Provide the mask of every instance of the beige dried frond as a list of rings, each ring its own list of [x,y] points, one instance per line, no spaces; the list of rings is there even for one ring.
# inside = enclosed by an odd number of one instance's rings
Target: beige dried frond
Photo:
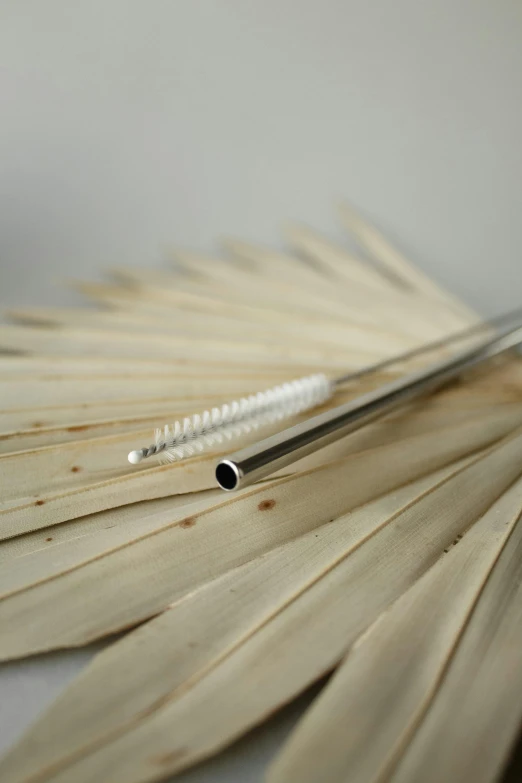
[[[306,227],[293,225],[285,233],[295,252],[281,252],[227,239],[228,261],[179,250],[169,271],[118,268],[109,283],[77,285],[99,308],[27,308],[11,311],[12,324],[0,326],[0,509],[0,660],[5,661],[58,649],[78,647],[127,629],[127,633],[103,650],[0,761],[0,780],[9,783],[140,783],[161,780],[215,754],[330,671],[338,669],[266,772],[269,783],[492,783],[499,778],[522,717],[521,595],[522,479],[522,364],[510,356],[301,460],[261,483],[229,496],[215,488],[214,467],[219,450],[170,465],[126,463],[129,450],[149,440],[155,427],[303,375],[322,372],[331,379],[475,324],[478,316],[415,268],[365,221],[346,207],[342,219],[372,261],[364,261]],[[326,408],[348,400],[434,358],[432,354],[357,382],[337,392]],[[244,434],[245,444],[260,435]]]

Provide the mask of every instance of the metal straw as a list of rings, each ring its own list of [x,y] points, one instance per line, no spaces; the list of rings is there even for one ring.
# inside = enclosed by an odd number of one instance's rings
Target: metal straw
[[[520,324],[503,331],[478,346],[436,363],[427,368],[385,385],[352,401],[337,407],[236,452],[218,462],[216,469],[216,480],[224,490],[231,491],[244,487],[264,478],[379,418],[383,417],[402,405],[422,395],[432,392],[465,371],[513,348],[522,342],[522,327]]]

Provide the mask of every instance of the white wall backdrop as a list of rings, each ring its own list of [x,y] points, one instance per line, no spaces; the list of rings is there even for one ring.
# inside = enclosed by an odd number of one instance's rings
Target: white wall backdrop
[[[522,4],[517,0],[136,0],[4,0],[0,5],[0,247],[2,304],[73,301],[74,295],[58,288],[55,283],[75,276],[96,277],[107,264],[160,264],[172,243],[208,250],[226,232],[277,245],[283,219],[301,219],[340,239],[333,207],[344,196],[387,231],[420,264],[489,314],[516,305],[522,300]]]

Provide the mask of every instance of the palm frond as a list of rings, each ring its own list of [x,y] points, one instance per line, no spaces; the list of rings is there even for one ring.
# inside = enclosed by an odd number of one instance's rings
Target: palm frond
[[[284,233],[294,251],[279,251],[235,239],[226,240],[227,260],[178,249],[166,271],[118,267],[106,283],[74,283],[91,301],[91,308],[13,308],[11,324],[0,327],[0,540],[0,659],[5,661],[57,649],[77,647],[125,631],[100,653],[0,761],[0,779],[15,783],[140,783],[163,779],[217,753],[328,672],[337,669],[267,773],[272,783],[493,782],[504,764],[522,714],[517,694],[522,681],[522,661],[515,651],[520,642],[520,564],[522,493],[522,364],[512,355],[279,471],[269,480],[228,496],[215,488],[214,465],[227,446],[173,465],[127,465],[127,452],[151,440],[153,428],[301,376],[323,371],[331,379],[476,324],[478,316],[418,270],[348,206],[341,217],[369,261],[302,225],[289,225]],[[435,358],[430,354],[344,386],[323,409],[351,399]]]

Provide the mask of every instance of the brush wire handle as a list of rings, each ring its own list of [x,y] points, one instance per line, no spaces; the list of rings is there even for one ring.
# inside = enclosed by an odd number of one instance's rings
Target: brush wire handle
[[[329,381],[323,374],[315,374],[233,402],[177,422],[172,426],[168,425],[154,432],[155,442],[149,446],[130,452],[128,456],[129,462],[136,464],[153,455],[158,455],[161,462],[172,462],[181,460],[215,447],[227,440],[239,437],[261,427],[312,408],[329,399],[337,387],[386,369],[391,365],[412,359],[434,350],[445,347],[484,330],[493,328],[522,317],[522,309],[518,309],[490,320],[478,323],[450,336],[386,359],[378,363]]]
[[[175,462],[213,448],[227,440],[247,434],[253,430],[316,407],[330,398],[333,392],[333,383],[323,374],[310,375],[223,405],[185,419],[181,422],[177,421],[172,427],[168,425],[155,431],[155,444],[130,452],[128,456],[129,462],[136,464],[151,456],[156,455],[164,462]]]

